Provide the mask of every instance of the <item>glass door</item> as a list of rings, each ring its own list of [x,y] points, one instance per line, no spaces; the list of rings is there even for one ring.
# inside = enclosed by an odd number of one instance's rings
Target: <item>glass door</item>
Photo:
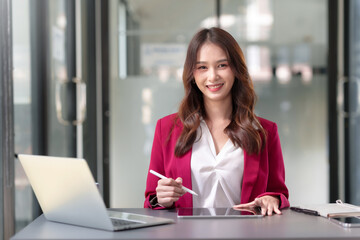
[[[76,63],[76,40],[75,1],[63,0],[47,1],[25,0],[14,0],[12,11],[13,30],[14,100],[15,153],[73,157],[82,156],[82,130],[82,125],[86,115],[86,86],[77,75]],[[41,213],[35,197],[20,163],[15,158],[15,221],[16,231],[20,230]],[[81,151],[76,147],[80,145]]]
[[[353,204],[360,205],[360,194],[359,190],[360,184],[360,107],[360,33],[359,25],[360,19],[360,1],[354,0],[346,2],[349,6],[345,6],[349,12],[345,15],[348,19],[348,30],[345,36],[346,41],[344,46],[348,45],[345,63],[346,63],[345,67],[348,78],[345,95],[345,104],[347,107],[347,113],[345,121],[345,194],[346,201],[347,201]]]
[[[96,43],[101,40],[101,26],[98,22],[101,15],[102,3],[94,0],[59,0],[49,1],[27,0],[7,0],[0,3],[1,65],[0,77],[1,87],[1,126],[0,131],[1,135],[0,194],[1,199],[0,222],[0,239],[7,239],[22,228],[39,215],[41,211],[21,165],[16,158],[16,154],[30,154],[75,157],[85,157],[96,180],[100,183],[101,189],[103,180],[96,175],[101,171],[103,151],[99,151],[103,145],[101,118],[104,114],[98,110],[108,111],[100,107],[102,103],[101,93],[106,77],[103,81],[102,61],[101,48],[105,49],[106,41],[103,46]],[[87,95],[91,95],[90,104],[86,104]]]
[[[74,24],[75,14],[75,1],[58,0],[48,2],[48,17],[49,23],[47,31],[48,35],[48,49],[46,57],[50,60],[47,67],[49,80],[46,87],[47,93],[46,97],[48,101],[46,107],[47,129],[47,155],[60,156],[76,157],[76,110],[76,62],[75,39],[75,28]]]
[[[15,143],[15,153],[33,154],[34,151],[32,142],[33,132],[32,126],[34,113],[32,113],[31,80],[31,55],[30,14],[30,1],[18,1],[12,1],[12,6],[13,46],[13,65],[14,69],[13,73],[14,91],[14,121]],[[19,161],[16,158],[14,163],[15,173],[15,232],[22,228],[35,217],[33,211],[35,203],[31,188],[24,173]]]
[[[183,94],[182,79],[182,69],[188,42],[200,26],[216,25],[216,1],[200,0],[183,1],[171,0],[133,0],[129,1],[109,1],[110,37],[110,93],[110,203],[110,207],[143,207],[143,197],[154,131],[157,119],[170,113],[177,111],[177,106]]]
[[[329,201],[329,166],[327,141],[328,137],[327,124],[327,98],[328,76],[327,72],[328,32],[328,20],[327,15],[328,1],[324,0],[311,1],[281,0],[249,0],[245,1],[229,0],[222,0],[220,21],[223,28],[231,32],[238,41],[244,52],[250,74],[258,97],[255,110],[258,115],[277,123],[286,170],[286,184],[289,189],[290,201],[292,205],[308,203],[325,203]]]

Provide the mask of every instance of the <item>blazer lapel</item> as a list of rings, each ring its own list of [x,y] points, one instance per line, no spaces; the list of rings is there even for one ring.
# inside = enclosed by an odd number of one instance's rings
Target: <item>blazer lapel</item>
[[[259,169],[260,158],[260,154],[256,154],[248,155],[245,150],[244,153],[244,170],[242,187],[241,196],[241,203],[246,203],[250,202],[251,193],[252,193],[258,175]]]

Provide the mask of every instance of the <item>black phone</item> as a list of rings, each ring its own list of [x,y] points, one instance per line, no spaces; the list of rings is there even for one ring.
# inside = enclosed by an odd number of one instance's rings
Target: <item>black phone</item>
[[[341,216],[342,217],[338,216],[339,217],[331,217],[329,218],[331,221],[340,225],[347,228],[360,227],[360,216],[349,216],[345,217]]]

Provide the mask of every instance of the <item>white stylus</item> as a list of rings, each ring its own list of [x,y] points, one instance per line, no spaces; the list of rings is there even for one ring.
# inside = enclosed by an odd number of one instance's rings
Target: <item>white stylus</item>
[[[150,174],[151,173],[156,176],[162,179],[168,179],[168,178],[158,173],[153,170],[150,170]],[[182,185],[182,189],[186,191],[187,192],[191,193],[190,194],[198,196],[199,195],[195,192],[183,186]]]

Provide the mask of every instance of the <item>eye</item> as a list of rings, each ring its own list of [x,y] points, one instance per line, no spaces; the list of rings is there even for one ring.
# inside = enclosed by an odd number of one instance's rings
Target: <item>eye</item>
[[[223,63],[221,65],[220,63],[218,67],[220,68],[224,68],[228,66],[227,64]]]
[[[206,66],[198,66],[197,69],[202,70],[206,69]]]

